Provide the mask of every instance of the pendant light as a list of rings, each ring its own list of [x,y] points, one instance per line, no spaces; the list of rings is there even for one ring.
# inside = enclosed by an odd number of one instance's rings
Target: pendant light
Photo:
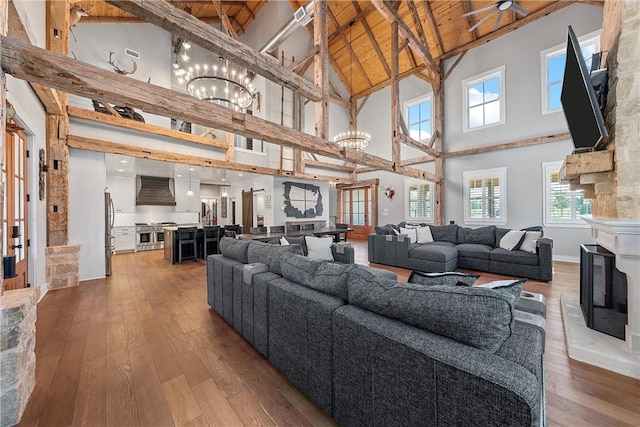
[[[193,196],[194,194],[193,190],[192,192],[191,173],[194,169],[195,168],[191,167],[189,169],[189,187],[187,192],[187,196]]]

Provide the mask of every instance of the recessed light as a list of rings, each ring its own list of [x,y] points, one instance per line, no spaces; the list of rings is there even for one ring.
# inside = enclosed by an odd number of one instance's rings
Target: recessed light
[[[118,169],[118,172],[124,172],[124,169]]]
[[[222,178],[221,182],[222,180],[222,182],[226,182],[226,178]]]
[[[190,171],[194,171],[194,168],[192,167],[189,168]]]
[[[178,177],[182,177],[182,175],[180,174],[175,175]]]
[[[127,162],[127,160],[120,160],[120,163],[126,164]]]
[[[241,173],[239,173],[238,176],[241,177],[244,175]]]

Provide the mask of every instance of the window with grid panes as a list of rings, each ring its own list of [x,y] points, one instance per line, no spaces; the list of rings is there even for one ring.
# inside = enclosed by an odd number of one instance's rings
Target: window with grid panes
[[[465,212],[465,222],[470,223],[495,223],[502,224],[506,223],[506,168],[496,168],[498,169],[464,172],[463,175],[464,182]]]
[[[562,161],[553,162],[543,163],[543,169],[545,201],[544,207],[546,224],[586,225],[580,217],[591,217],[591,200],[584,198],[584,190],[570,190],[570,184],[560,181],[560,169],[562,165]]]
[[[409,132],[409,136],[413,139],[419,141],[427,141],[431,138],[432,128],[432,97],[430,96],[422,96],[409,101],[404,104],[405,116]]]
[[[495,69],[467,79],[463,80],[463,85],[464,125],[463,130],[468,131],[500,124],[505,123],[505,94],[504,79],[505,65]]]
[[[406,221],[415,220],[424,220],[428,222],[433,221],[433,210],[432,183],[410,179],[406,179],[405,184],[407,197],[406,216]]]

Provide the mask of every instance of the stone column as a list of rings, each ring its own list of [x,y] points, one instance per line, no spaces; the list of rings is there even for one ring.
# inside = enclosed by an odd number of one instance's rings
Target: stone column
[[[79,262],[80,244],[73,244],[62,246],[50,246],[45,249],[46,261],[46,280],[48,284],[48,289],[51,290],[75,286],[79,286]]]
[[[6,291],[0,298],[0,427],[15,425],[19,422],[35,384],[35,369],[36,365],[35,352],[35,326],[37,314],[36,307],[38,291],[36,287]]]

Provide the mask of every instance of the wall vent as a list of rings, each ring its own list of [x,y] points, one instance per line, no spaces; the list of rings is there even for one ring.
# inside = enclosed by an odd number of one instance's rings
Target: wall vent
[[[140,53],[137,52],[128,48],[125,48],[125,54],[131,57],[136,59],[140,59]]]

